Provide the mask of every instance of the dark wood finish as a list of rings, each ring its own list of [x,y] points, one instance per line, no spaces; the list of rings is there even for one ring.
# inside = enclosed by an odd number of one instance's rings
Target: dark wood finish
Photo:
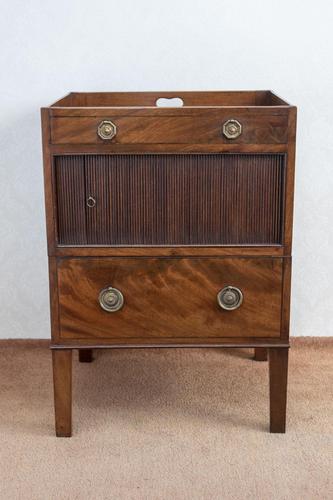
[[[282,259],[193,259],[110,259],[65,259],[58,263],[60,318],[60,338],[65,339],[82,339],[86,338],[107,339],[111,342],[136,343],[139,339],[147,343],[167,339],[171,342],[179,338],[189,338],[194,342],[204,342],[206,338],[249,336],[254,337],[280,337],[280,327],[282,279]],[[232,285],[241,289],[244,295],[244,302],[236,311],[223,311],[217,304],[217,292],[227,285]],[[99,292],[110,284],[124,294],[125,302],[123,309],[114,313],[105,312],[100,306],[98,300]]]
[[[58,435],[70,435],[70,362],[72,349],[86,349],[78,354],[81,360],[90,358],[89,351],[96,348],[155,347],[251,347],[256,349],[256,359],[263,359],[267,348],[270,352],[271,432],[284,432],[289,330],[292,231],[296,124],[296,108],[269,91],[225,92],[71,93],[42,111],[43,150],[50,285],[52,345],[54,364],[55,397]],[[98,304],[98,291],[110,283],[125,292],[125,306],[115,314],[103,312]],[[226,284],[238,286],[245,292],[243,305],[235,311],[222,311],[217,305],[216,292]],[[242,134],[234,141],[222,135],[222,123],[232,117],[242,123]],[[110,141],[104,141],[97,136],[97,126],[104,119],[111,119],[117,126],[117,135]],[[156,107],[158,97],[183,99],[183,107]],[[96,195],[96,210],[88,211],[85,204],[88,195]]]
[[[185,108],[186,106],[195,107],[207,106],[211,107],[230,106],[288,106],[287,102],[268,90],[261,91],[175,91],[135,92],[73,92],[62,98],[52,105],[52,109],[59,107],[109,107],[155,107],[157,98],[172,98],[179,97],[183,99]]]
[[[254,360],[257,361],[267,361],[268,357],[268,353],[266,348],[260,347],[254,349]]]
[[[70,154],[74,155],[79,154],[154,154],[187,154],[206,153],[210,154],[215,153],[219,154],[224,153],[265,154],[286,153],[287,147],[285,144],[252,144],[252,145],[228,143],[229,144],[207,144],[203,143],[199,144],[145,144],[141,143],[131,144],[119,144],[110,142],[101,145],[95,144],[69,144],[57,145],[49,144],[49,151],[54,156],[59,155]]]
[[[91,349],[81,349],[78,351],[79,355],[79,362],[84,363],[91,363],[93,360],[93,350]]]
[[[53,369],[54,391],[55,415],[56,435],[59,437],[70,437],[72,433],[72,349],[63,349],[61,350],[52,350]]]
[[[59,330],[60,332],[59,323],[59,309],[58,292],[58,288],[57,259],[54,257],[49,257],[49,283],[50,299],[51,321],[51,333],[52,341],[56,343],[59,339]]]
[[[55,158],[55,169],[57,182],[58,232],[59,243],[63,245],[185,245],[276,245],[282,243],[284,155],[111,155],[61,156]],[[96,205],[89,208],[86,202],[89,196],[96,200]]]
[[[286,415],[287,393],[288,361],[288,356],[289,348],[279,348],[269,347],[269,371],[270,393],[270,433],[284,433],[286,426]]]
[[[45,199],[46,221],[48,252],[49,255],[54,254],[55,250],[56,237],[55,228],[56,208],[55,203],[56,200],[54,190],[54,185],[52,163],[52,158],[49,147],[50,141],[50,123],[49,112],[47,108],[41,108],[42,132],[43,155],[44,175],[44,193]]]
[[[223,120],[228,119],[232,117],[240,119],[240,116],[254,117],[255,121],[261,116],[260,120],[268,120],[268,124],[271,117],[284,117],[283,122],[287,124],[291,106],[280,106],[268,107],[257,105],[259,106],[215,106],[207,107],[203,106],[162,108],[160,107],[141,107],[139,106],[129,107],[56,107],[48,108],[51,121],[57,118],[90,118],[111,119],[116,116],[120,118],[186,118],[191,117],[194,121],[199,118],[205,120],[210,123],[213,118],[220,121],[222,126]],[[192,139],[191,144],[196,144]],[[51,129],[52,132],[52,123],[50,123]],[[161,140],[160,144],[164,144]]]
[[[228,144],[232,142],[222,134],[222,124],[232,116],[229,111],[220,112],[217,116],[199,114],[190,116],[121,116],[116,112],[101,117],[71,116],[51,118],[51,140],[53,144],[102,144],[106,143],[97,135],[97,128],[102,119],[111,119],[117,128],[117,133],[111,142],[119,144],[144,143],[155,144],[214,143]],[[242,111],[238,109],[235,117],[242,123],[243,133],[232,143],[243,144],[278,144],[287,142],[287,132],[288,116],[284,113],[260,114],[255,111]]]
[[[290,342],[282,341],[280,337],[271,337],[267,338],[263,337],[245,337],[231,337],[207,338],[203,341],[193,343],[193,338],[177,338],[174,343],[168,338],[160,338],[157,343],[151,341],[148,343],[142,338],[136,342],[126,343],[122,342],[116,343],[110,342],[110,339],[102,339],[99,341],[95,338],[89,338],[70,340],[62,339],[54,343],[50,346],[52,350],[63,349],[76,349],[85,348],[89,346],[94,349],[105,349],[152,348],[237,348],[254,348],[255,346],[268,348],[272,346],[279,347],[288,347]]]
[[[283,256],[284,250],[283,245],[276,245],[268,246],[264,245],[248,246],[208,246],[204,245],[196,247],[172,245],[174,246],[130,246],[126,245],[120,246],[102,246],[98,245],[92,246],[65,246],[59,245],[55,251],[55,255],[59,257],[92,257],[115,256],[119,257],[123,256],[130,257],[161,257],[190,256],[215,257],[219,256],[266,257],[274,257]]]
[[[291,279],[292,257],[285,257],[283,260],[283,277],[282,300],[281,328],[281,339],[288,340],[289,338],[290,313],[290,299]]]
[[[288,148],[286,176],[285,203],[285,216],[284,229],[285,239],[284,243],[285,247],[285,255],[291,256],[292,244],[292,231],[293,217],[294,195],[294,174],[296,139],[296,125],[297,111],[295,107],[290,108],[288,123]]]
[[[87,243],[86,217],[86,199],[85,176],[84,166],[80,157],[68,155],[61,157],[61,167],[57,165],[58,159],[55,159],[56,166],[55,173],[57,196],[57,228],[58,238],[62,244],[70,243],[73,245],[81,245]]]

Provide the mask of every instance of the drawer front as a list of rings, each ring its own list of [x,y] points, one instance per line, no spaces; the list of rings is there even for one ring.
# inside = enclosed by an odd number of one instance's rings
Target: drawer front
[[[203,343],[209,339],[234,338],[271,338],[280,336],[281,297],[282,287],[282,258],[83,258],[58,260],[58,275],[60,322],[60,339],[65,341],[82,339],[106,341],[113,344],[162,343]],[[241,292],[243,301],[235,310],[224,310],[217,302],[218,291],[232,285]],[[120,291],[124,300],[122,308],[114,312],[107,312],[100,304],[102,290],[109,287]],[[227,299],[220,296],[220,303]]]
[[[94,155],[60,156],[55,158],[55,174],[57,194],[57,208],[58,244],[63,245],[104,245],[109,246],[136,245],[140,246],[187,245],[278,245],[282,243],[283,208],[285,168],[285,154],[184,154],[134,155]]]
[[[80,117],[52,117],[51,122],[51,143],[56,144],[171,144],[228,144],[232,143],[241,144],[283,144],[287,142],[288,119],[287,114],[259,114],[255,111],[237,111],[236,116],[225,113],[217,115],[213,111],[212,115],[196,116],[162,116],[158,117],[136,116],[114,116],[96,117],[92,116]],[[229,120],[237,120],[241,127],[241,134],[234,138],[228,138],[223,132],[223,125]],[[103,121],[112,122],[116,128],[114,136],[110,139],[102,139],[98,134],[98,127]]]

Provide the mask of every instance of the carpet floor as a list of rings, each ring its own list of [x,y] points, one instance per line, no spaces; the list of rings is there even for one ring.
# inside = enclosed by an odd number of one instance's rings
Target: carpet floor
[[[93,364],[79,364],[76,354],[73,360],[73,438],[54,437],[52,377],[50,352],[45,345],[0,345],[0,498],[7,500],[109,499],[170,500],[222,499],[305,500],[333,499],[333,341],[304,341],[294,342],[290,354],[287,433],[282,435],[268,433],[268,363],[251,361],[252,351],[245,349],[165,349],[98,351]]]

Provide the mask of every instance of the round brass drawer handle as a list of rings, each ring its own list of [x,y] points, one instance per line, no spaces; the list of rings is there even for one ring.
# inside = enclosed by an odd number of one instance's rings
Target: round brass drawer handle
[[[110,140],[116,135],[117,131],[116,125],[111,121],[109,120],[105,120],[99,123],[97,131],[99,137],[104,140]]]
[[[238,120],[234,119],[230,119],[223,123],[223,135],[228,139],[235,139],[239,137],[241,135],[242,131],[242,126],[240,122]]]
[[[222,309],[230,311],[230,310],[234,310],[240,307],[243,301],[243,293],[239,288],[231,286],[227,286],[219,291],[217,295],[217,300],[218,304]]]
[[[108,286],[101,290],[99,294],[99,302],[102,309],[108,312],[116,312],[122,308],[124,304],[124,298],[122,293],[118,289],[111,287],[113,286]]]

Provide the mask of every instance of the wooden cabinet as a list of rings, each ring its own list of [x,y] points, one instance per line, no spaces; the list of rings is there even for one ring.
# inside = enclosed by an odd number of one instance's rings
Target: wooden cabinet
[[[42,111],[46,208],[50,273],[52,336],[57,436],[71,435],[71,351],[79,348],[81,361],[90,361],[92,348],[171,346],[175,347],[188,346],[252,347],[256,349],[256,359],[265,359],[266,349],[270,352],[271,432],[284,432],[289,338],[289,316],[296,109],[269,91],[252,92],[106,93],[72,93]],[[184,101],[182,107],[158,107],[157,100],[179,97]]]

